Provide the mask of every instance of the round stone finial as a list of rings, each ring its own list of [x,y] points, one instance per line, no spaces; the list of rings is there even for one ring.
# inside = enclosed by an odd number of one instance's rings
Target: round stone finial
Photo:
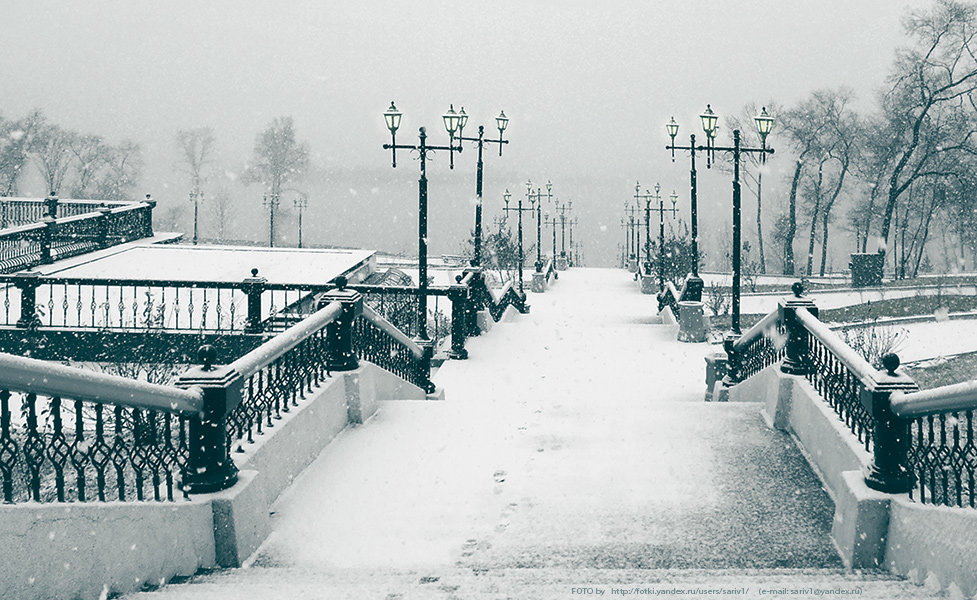
[[[896,371],[901,364],[900,359],[896,353],[888,353],[883,355],[881,359],[882,364],[888,375],[892,376],[896,376]]]
[[[251,271],[251,276],[253,277],[257,277],[259,272],[258,268],[252,268]]]
[[[461,283],[463,276],[459,274],[460,275],[456,275],[455,278],[456,283]]]
[[[795,296],[799,298],[803,295],[804,289],[803,283],[799,281],[792,284],[791,289]]]
[[[216,350],[213,345],[205,344],[200,347],[197,354],[199,362],[202,364],[203,370],[208,371],[213,369],[213,365],[217,356]]]
[[[338,290],[343,290],[347,287],[348,283],[348,279],[344,276],[337,276],[334,281],[336,285]]]

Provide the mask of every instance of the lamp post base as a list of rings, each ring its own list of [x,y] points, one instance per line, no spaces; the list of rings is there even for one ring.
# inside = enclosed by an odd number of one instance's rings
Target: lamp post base
[[[653,294],[657,292],[656,278],[654,276],[644,275],[640,275],[640,290],[642,294]]]
[[[546,290],[546,278],[544,273],[540,272],[533,273],[531,287],[531,291],[535,293],[544,293]]]
[[[561,271],[567,270],[568,264],[566,256],[559,256],[556,260],[555,266],[556,270]]]

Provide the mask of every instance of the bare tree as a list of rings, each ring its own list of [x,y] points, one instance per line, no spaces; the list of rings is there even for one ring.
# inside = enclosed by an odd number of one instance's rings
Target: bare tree
[[[28,162],[31,150],[37,130],[44,121],[41,111],[35,110],[23,118],[16,120],[5,120],[0,117],[0,195],[7,196],[16,196],[19,192],[18,184]]]
[[[245,184],[262,183],[269,194],[271,202],[269,206],[270,223],[269,232],[270,245],[274,245],[275,236],[274,227],[274,212],[283,192],[287,189],[288,184],[303,177],[309,169],[309,147],[307,143],[296,141],[293,119],[289,117],[278,117],[263,131],[258,134],[250,163],[246,169],[242,180]]]
[[[91,198],[95,192],[95,186],[99,175],[107,166],[111,157],[111,149],[99,135],[74,135],[69,141],[69,148],[74,159],[75,167],[75,178],[70,193],[73,198]]]
[[[138,144],[130,141],[125,141],[117,146],[112,146],[108,155],[105,168],[96,185],[96,194],[99,200],[132,200],[133,191],[141,174],[142,165],[141,150]]]
[[[74,160],[71,150],[71,144],[75,134],[54,124],[44,123],[37,129],[31,149],[31,155],[46,184],[46,191],[54,195],[58,195],[66,176]]]
[[[977,133],[971,113],[976,109],[973,96],[977,88],[977,57],[974,46],[977,29],[977,7],[955,0],[936,0],[930,10],[911,11],[903,24],[915,45],[898,53],[890,80],[891,87],[881,102],[886,138],[897,147],[893,165],[887,179],[887,198],[881,228],[881,236],[887,246],[898,199],[915,181],[943,173],[937,170],[940,156],[948,154],[975,152],[974,137]]]
[[[191,184],[196,191],[201,183],[204,179],[204,169],[212,163],[215,138],[212,128],[207,127],[177,131],[177,144],[181,153],[181,169],[191,177]]]

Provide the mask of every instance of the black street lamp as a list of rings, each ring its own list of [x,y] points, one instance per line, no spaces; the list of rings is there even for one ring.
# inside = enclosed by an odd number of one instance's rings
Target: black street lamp
[[[534,197],[530,197],[531,208],[524,208],[522,204],[522,197],[518,199],[516,208],[510,208],[509,203],[511,195],[507,189],[504,195],[505,206],[502,210],[506,213],[513,211],[518,213],[518,223],[517,228],[518,234],[518,281],[520,298],[525,299],[523,280],[523,266],[524,262],[523,241],[522,214],[524,211],[528,212],[532,215],[536,209],[535,207],[536,201]]]
[[[740,321],[741,191],[739,175],[740,156],[744,153],[759,153],[763,162],[767,153],[773,153],[775,149],[766,147],[766,137],[773,126],[773,118],[766,114],[765,110],[754,119],[756,127],[762,143],[761,148],[752,148],[742,147],[740,143],[740,130],[733,130],[733,147],[716,147],[715,136],[717,130],[718,116],[712,110],[708,104],[706,111],[700,115],[702,125],[707,137],[707,146],[696,146],[694,134],[689,147],[681,147],[674,145],[679,126],[673,119],[665,126],[672,141],[665,149],[672,151],[674,159],[674,150],[689,150],[692,154],[691,193],[693,263],[694,275],[697,276],[697,266],[698,260],[697,237],[695,151],[706,151],[707,168],[711,168],[715,151],[732,152],[734,167],[732,187],[732,236],[733,272],[731,329],[735,335],[741,334]]]
[[[304,193],[300,193],[294,200],[294,205],[298,212],[298,247],[303,248],[303,212],[308,206],[308,195]]]
[[[548,212],[545,216],[545,225],[550,226],[552,234],[552,252],[551,259],[555,265],[557,248],[556,239],[556,232],[559,222],[554,208],[554,214],[551,216]]]
[[[428,197],[426,170],[427,153],[442,150],[449,151],[451,158],[449,165],[453,169],[453,154],[460,149],[451,144],[447,146],[436,146],[427,144],[427,136],[425,127],[419,128],[419,142],[418,146],[395,144],[395,134],[400,124],[402,115],[391,101],[391,105],[383,115],[387,126],[391,133],[391,143],[382,145],[383,149],[390,149],[392,153],[392,167],[396,167],[396,149],[404,149],[418,152],[420,161],[420,177],[418,181],[418,280],[417,337],[421,342],[430,342],[426,321],[427,313],[428,278],[427,273],[428,217],[427,213]],[[454,134],[457,130],[461,117],[451,109],[442,116],[445,128],[449,135],[449,139],[453,139]]]
[[[573,239],[573,226],[579,223],[576,215],[567,221],[569,232],[569,240],[570,252],[568,256],[568,262],[570,267],[574,266],[573,251],[574,246]]]
[[[192,245],[198,245],[198,222],[199,204],[204,201],[204,193],[199,188],[199,183],[195,177],[193,186],[189,193],[189,201],[193,203],[194,211],[194,220]]]
[[[535,270],[537,273],[542,272],[543,264],[541,250],[541,230],[543,223],[541,212],[543,194],[538,187],[534,195],[531,190],[531,182],[527,180],[527,197],[531,200],[535,199],[536,205],[537,239],[536,247],[537,251],[537,256],[535,264]],[[547,192],[545,196],[548,204],[552,201],[552,184],[549,180],[546,185]]]
[[[280,203],[280,194],[276,193],[265,194],[263,201],[263,205],[269,209],[269,247],[274,247],[275,233],[275,212]]]
[[[628,268],[630,268],[630,261],[635,261],[637,271],[638,252],[639,248],[639,242],[636,236],[637,230],[635,215],[640,208],[636,206],[633,206],[626,202],[625,207],[626,225],[628,233]]]
[[[465,141],[474,142],[477,148],[476,193],[476,199],[474,233],[474,250],[472,266],[476,267],[481,266],[482,256],[482,219],[483,175],[483,147],[485,143],[499,144],[499,157],[502,156],[503,145],[510,142],[503,139],[503,135],[508,125],[509,119],[502,110],[496,119],[496,123],[499,133],[499,139],[484,139],[484,127],[479,125],[477,137],[464,137],[463,132],[468,120],[468,116],[462,107],[458,115],[457,134],[452,134],[452,145],[455,140],[459,142],[458,152],[463,151],[459,143]],[[449,114],[453,112],[453,107],[449,109]]]
[[[566,257],[566,227],[568,218],[567,213],[572,211],[572,200],[557,207],[557,212],[559,213],[561,228],[561,247],[560,256],[564,258]]]
[[[640,183],[636,181],[635,192],[634,197],[636,204],[640,206],[640,200],[645,200],[645,251],[644,274],[651,275],[651,255],[650,224],[651,199],[660,199],[660,184],[656,183],[655,190],[655,194],[651,194],[646,188],[645,194],[640,194]]]

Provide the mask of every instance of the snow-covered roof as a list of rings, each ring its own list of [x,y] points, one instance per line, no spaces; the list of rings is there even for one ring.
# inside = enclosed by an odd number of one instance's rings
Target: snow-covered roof
[[[160,279],[171,280],[237,282],[249,277],[252,268],[258,268],[260,276],[272,283],[325,283],[340,275],[347,275],[367,263],[375,252],[368,250],[273,248],[260,247],[226,246],[148,245],[134,247],[121,252],[95,259],[57,272],[57,276],[123,279]]]

